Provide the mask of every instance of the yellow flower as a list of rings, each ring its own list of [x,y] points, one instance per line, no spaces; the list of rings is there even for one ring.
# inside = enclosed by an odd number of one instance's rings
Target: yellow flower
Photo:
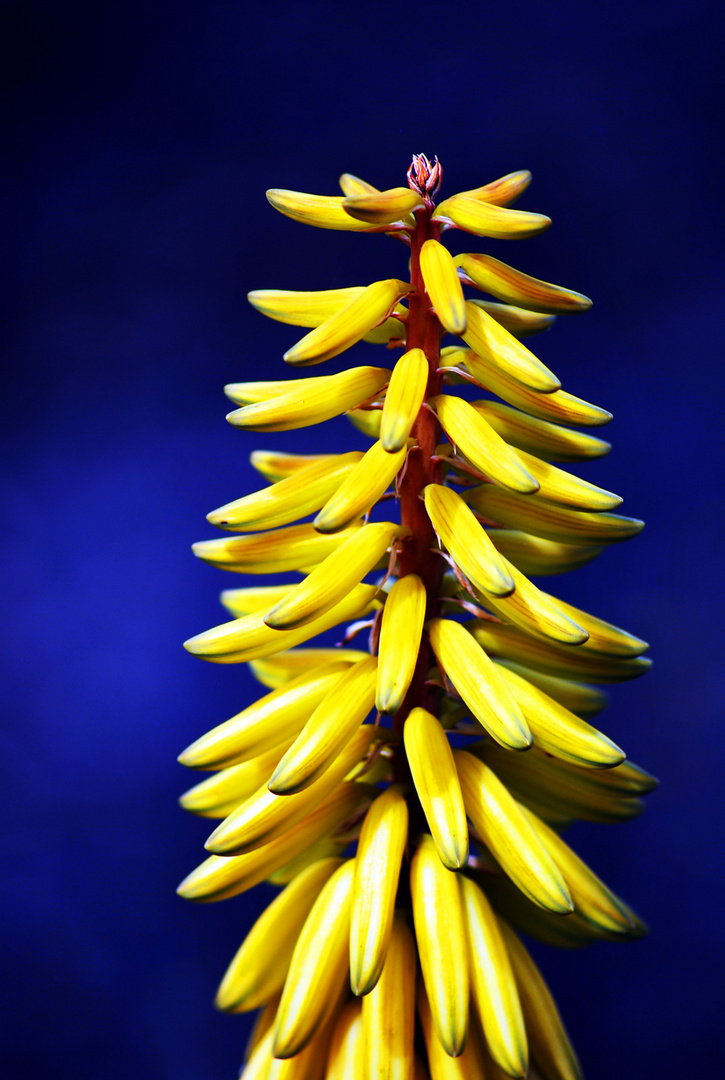
[[[211,512],[209,522],[239,536],[203,541],[193,548],[200,558],[241,574],[298,572],[300,583],[230,589],[221,598],[234,618],[186,642],[189,652],[217,663],[246,662],[269,693],[198,739],[179,758],[184,765],[214,772],[181,797],[186,810],[221,820],[206,843],[211,855],[178,887],[181,896],[200,901],[227,899],[266,879],[283,890],[251,929],[221,983],[216,1005],[231,1012],[261,1008],[242,1074],[248,1080],[410,1080],[526,1076],[530,1066],[545,1080],[576,1080],[581,1070],[549,991],[516,931],[562,947],[639,938],[645,929],[633,911],[609,890],[558,835],[573,819],[612,822],[634,817],[657,782],[589,722],[607,703],[596,684],[631,679],[647,670],[646,642],[535,587],[527,575],[555,575],[589,562],[609,544],[638,534],[643,523],[615,512],[622,500],[559,466],[606,455],[610,444],[573,426],[598,427],[611,414],[572,395],[520,339],[547,328],[557,315],[586,311],[587,297],[527,275],[484,253],[451,256],[440,237],[449,228],[501,239],[531,236],[551,225],[543,215],[508,209],[531,182],[524,170],[437,203],[441,165],[415,154],[406,186],[383,191],[347,173],[340,178],[342,196],[325,197],[278,190],[267,193],[271,205],[294,220],[328,229],[388,233],[410,249],[410,281],[395,277],[320,293],[267,290],[249,294],[254,307],[275,320],[310,329],[283,357],[293,367],[319,364],[363,340],[403,352],[392,367],[354,367],[339,374],[228,386],[231,425],[266,432],[308,427],[344,413],[374,442],[365,454],[296,454],[255,451],[251,460],[270,485]],[[369,629],[369,650],[308,646],[315,635],[352,621],[340,645]],[[471,387],[488,394],[477,401],[458,396]],[[465,298],[464,285],[494,299]]]

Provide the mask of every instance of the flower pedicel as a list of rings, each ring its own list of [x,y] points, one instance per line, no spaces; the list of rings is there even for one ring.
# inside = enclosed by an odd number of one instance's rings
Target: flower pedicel
[[[549,991],[517,932],[563,947],[636,939],[645,931],[636,914],[598,879],[559,835],[574,819],[613,823],[635,817],[656,781],[590,722],[607,703],[599,684],[632,678],[648,670],[645,641],[553,597],[529,580],[582,566],[610,544],[638,534],[643,523],[618,513],[619,497],[568,472],[562,464],[603,457],[610,445],[588,430],[606,423],[611,414],[570,394],[521,339],[548,328],[558,314],[586,311],[589,299],[532,277],[482,253],[452,256],[439,238],[450,227],[483,237],[519,239],[548,229],[548,217],[508,208],[530,184],[525,170],[436,203],[441,167],[416,154],[405,186],[382,191],[346,173],[340,179],[343,196],[323,197],[273,189],[270,204],[295,221],[330,229],[388,233],[410,246],[410,276],[325,292],[256,291],[248,297],[259,312],[308,331],[284,357],[300,378],[228,385],[233,426],[267,433],[305,427],[344,413],[373,442],[367,452],[302,455],[256,450],[250,459],[269,485],[213,511],[208,520],[230,535],[194,545],[202,560],[242,574],[298,573],[298,584],[241,587],[221,594],[232,619],[189,640],[187,650],[214,663],[247,662],[267,693],[191,745],[179,760],[211,775],[181,797],[185,809],[220,821],[206,844],[210,855],[178,888],[182,897],[203,902],[232,897],[266,879],[282,889],[242,943],[219,988],[216,1005],[232,1013],[261,1008],[241,1075],[247,1080],[425,1080],[538,1076],[547,1080],[576,1080],[581,1070]],[[358,366],[331,376],[306,371],[362,340],[403,351],[393,366]],[[318,634],[352,622],[339,648],[309,644]],[[357,644],[367,628],[370,651]]]

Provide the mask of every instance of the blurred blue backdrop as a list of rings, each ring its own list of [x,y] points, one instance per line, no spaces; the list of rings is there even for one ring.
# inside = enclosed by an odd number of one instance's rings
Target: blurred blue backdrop
[[[257,690],[243,670],[202,664],[183,653],[181,640],[224,619],[215,595],[234,580],[193,560],[188,543],[213,535],[203,515],[258,485],[246,461],[254,446],[349,448],[362,442],[341,420],[309,434],[253,437],[225,425],[224,382],[286,376],[281,357],[297,331],[262,319],[244,301],[249,288],[332,288],[405,273],[405,250],[386,238],[314,231],[275,214],[263,197],[272,185],[333,194],[340,171],[353,171],[381,187],[401,185],[412,151],[440,156],[446,195],[525,167],[535,180],[519,206],[552,216],[551,232],[523,244],[487,248],[528,271],[592,295],[596,305],[585,318],[562,321],[536,348],[572,392],[613,410],[613,453],[586,475],[625,496],[624,512],[647,519],[646,533],[561,582],[561,595],[649,639],[656,666],[646,680],[616,688],[602,727],[663,782],[642,819],[625,826],[577,827],[578,850],[651,923],[652,935],[634,946],[603,945],[580,953],[538,952],[591,1080],[716,1075],[720,1064],[723,702],[721,537],[723,524],[722,407],[722,6],[705,0],[545,4],[524,0],[490,8],[465,3],[265,5],[157,0],[48,3],[14,0],[5,93],[11,168],[5,211],[9,237],[4,270],[12,340],[3,393],[2,564],[4,609],[3,816],[7,833],[0,904],[9,972],[3,980],[2,1074],[10,1080],[58,1076],[84,1080],[220,1080],[237,1075],[248,1021],[213,1012],[212,992],[267,889],[219,905],[193,906],[174,897],[175,884],[198,862],[209,824],[184,817],[175,800],[190,782],[174,758],[190,741],[252,700]],[[373,346],[360,345],[358,360],[380,362]]]

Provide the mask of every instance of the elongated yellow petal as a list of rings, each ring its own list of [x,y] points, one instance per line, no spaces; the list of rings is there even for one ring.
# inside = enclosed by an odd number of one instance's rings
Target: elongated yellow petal
[[[321,464],[325,462],[332,466],[339,455],[323,454],[303,455],[265,450],[254,450],[249,457],[250,464],[268,480],[272,483],[276,483],[314,465]]]
[[[326,386],[320,380],[330,376],[311,376],[300,379],[270,380],[226,384],[224,388],[225,395],[234,403],[240,406],[269,402],[284,395],[295,394],[303,394]]]
[[[250,574],[267,574],[299,569],[322,560],[363,527],[361,521],[332,536],[324,536],[310,524],[295,525],[288,528],[247,536],[199,542],[193,545],[192,549],[197,557],[212,565],[229,570]]]
[[[396,787],[390,787],[374,801],[367,814],[359,837],[353,890],[350,938],[350,971],[351,989],[355,995],[366,994],[375,986],[384,964],[392,927],[401,862],[407,840],[408,810],[404,797]]]
[[[273,289],[252,291],[247,294],[247,299],[257,311],[273,319],[287,324],[311,327],[319,325],[364,291],[365,286],[354,286],[346,288],[303,292]]]
[[[280,630],[293,628],[316,619],[339,603],[377,564],[380,559],[395,540],[410,534],[410,530],[392,522],[376,522],[365,526],[351,536],[333,552],[266,614],[265,623],[272,628]]]
[[[294,649],[268,658],[252,661],[249,666],[256,679],[264,685],[274,689],[288,683],[299,675],[336,660],[346,663],[356,663],[368,657],[368,652],[337,647],[324,648]]]
[[[478,299],[470,301],[492,317],[514,336],[520,338],[534,335],[550,328],[555,321],[557,316],[535,313],[516,306]]]
[[[379,192],[379,189],[358,177],[353,174],[347,173],[343,173],[339,178],[339,184],[345,196],[364,194],[374,194]]]
[[[301,931],[291,961],[277,1015],[273,1048],[275,1058],[290,1058],[301,1051],[323,1021],[331,999],[336,998],[348,975],[347,957],[350,916],[350,900],[355,860],[348,860],[335,873],[324,886]]]
[[[408,187],[398,187],[376,192],[361,192],[345,196],[342,202],[343,210],[354,219],[376,225],[389,225],[395,222],[402,222],[415,209],[423,204],[422,196]],[[412,226],[413,222],[411,218],[408,223]]]
[[[268,878],[298,855],[302,855],[319,840],[340,827],[354,814],[361,813],[371,801],[371,789],[359,783],[345,781],[337,787],[327,799],[310,813],[306,819],[269,844],[243,855],[228,857],[212,855],[186,877],[176,891],[184,898],[200,902],[208,902],[226,899],[239,894]]]
[[[383,612],[379,641],[376,695],[376,707],[380,712],[393,713],[400,709],[415,672],[424,622],[427,598],[425,587],[419,576],[410,574],[397,581],[388,595]]]
[[[454,755],[468,814],[477,832],[511,879],[524,894],[537,905],[550,911],[565,914],[573,910],[571,898],[563,877],[516,802],[490,768],[468,752],[456,750]]]
[[[399,914],[395,919],[384,966],[380,978],[373,989],[362,998],[362,1012],[367,1062],[367,1076],[372,1080],[411,1080],[413,1073],[416,983],[416,950],[414,938],[403,917]]]
[[[632,926],[626,910],[620,901],[556,833],[533,813],[524,807],[522,811],[565,878],[577,912],[598,928],[613,933],[628,933]]]
[[[551,994],[534,962],[518,937],[504,922],[500,924],[517,981],[532,1054],[546,1077],[550,1076],[556,1080],[582,1080],[582,1074],[576,1054],[570,1042]]]
[[[210,513],[206,518],[211,524],[230,531],[257,531],[276,528],[306,516],[318,510],[335,491],[364,455],[360,451],[337,456],[332,462],[325,461],[314,464],[269,487],[231,502]]]
[[[236,618],[242,617],[256,612],[269,610],[270,606],[282,599],[294,585],[288,583],[287,585],[246,587],[239,589],[224,590],[220,595],[221,602],[228,612]]]
[[[448,869],[455,870],[465,866],[468,860],[468,829],[463,798],[450,745],[439,721],[424,709],[417,707],[409,713],[404,726],[404,746],[414,783],[439,856]]]
[[[447,1053],[453,1057],[459,1056],[465,1048],[468,1029],[469,984],[468,953],[463,911],[457,876],[442,865],[430,836],[423,836],[411,862],[410,885],[416,936],[423,978],[436,1031]]]
[[[410,291],[410,285],[398,279],[389,279],[372,283],[363,292],[319,326],[312,330],[284,355],[285,361],[293,366],[316,364],[335,356],[360,340],[387,316],[399,299]]]
[[[422,246],[420,253],[420,266],[425,286],[438,318],[445,330],[454,335],[460,335],[465,332],[467,323],[465,300],[453,258],[445,247],[434,239],[428,239]]]
[[[291,794],[309,786],[328,769],[338,754],[353,736],[374,705],[377,659],[373,657],[352,666],[342,677],[333,690],[313,713],[295,741],[279,763],[269,783],[270,791],[278,795]]]
[[[486,254],[464,254],[456,257],[455,262],[469,283],[507,302],[532,311],[556,314],[587,311],[592,305],[591,300],[582,294],[540,280],[523,273]]]
[[[624,760],[625,754],[615,743],[585,721],[581,719],[510,669],[499,667],[499,672],[503,677],[510,692],[518,703],[533,733],[536,745],[547,752],[575,764],[606,768],[616,765]]]
[[[342,660],[335,660],[311,671],[304,672],[282,687],[265,696],[194,742],[179,757],[180,763],[190,768],[209,769],[220,768],[264,753],[278,746],[289,745],[317,706],[337,683],[349,665]]]
[[[495,528],[488,531],[489,537],[497,550],[519,570],[526,575],[552,576],[566,572],[587,564],[603,551],[603,547],[598,545],[568,544],[533,536],[528,533],[511,529]]]
[[[520,170],[511,173],[478,188],[459,193],[457,194],[500,206],[507,206],[518,199],[523,192],[527,189],[533,176],[529,170]]]
[[[605,683],[624,681],[644,674],[651,666],[651,661],[645,657],[625,658],[615,658],[592,652],[586,648],[586,644],[575,649],[559,646],[552,642],[534,638],[515,627],[486,621],[473,621],[467,624],[471,633],[483,648],[492,656],[518,661],[539,671],[565,678],[581,679],[588,682]]]
[[[256,791],[268,779],[286,748],[284,742],[241,764],[222,769],[190,789],[178,800],[184,809],[202,816],[217,818],[224,818]]]
[[[504,666],[521,676],[579,717],[588,718],[599,714],[606,707],[608,700],[607,695],[602,691],[586,684],[546,674],[508,660],[497,660],[495,664]]]
[[[480,471],[496,484],[523,493],[531,493],[538,490],[538,481],[527,468],[517,452],[509,447],[488,422],[467,402],[460,398],[449,395],[441,395],[432,399],[431,403],[449,439],[464,456]]]
[[[351,1001],[343,1009],[337,1021],[331,1038],[325,1073],[325,1080],[367,1080],[366,1066],[367,1062],[365,1047],[361,1003],[356,1001]]]
[[[552,502],[579,510],[598,512],[616,509],[622,502],[621,497],[558,468],[523,450],[517,450],[518,455],[525,467],[539,484],[538,496]]]
[[[570,618],[553,598],[537,589],[515,566],[504,559],[504,563],[515,583],[515,588],[511,595],[502,598],[485,592],[485,602],[487,606],[507,620],[521,626],[529,633],[569,645],[577,645],[586,641],[588,636],[587,631]]]
[[[342,858],[328,858],[316,862],[301,873],[278,895],[257,920],[230,964],[217,992],[215,1003],[218,1008],[225,1011],[246,1011],[258,1008],[282,990],[295,944],[306,919],[322,887],[343,862]]]
[[[472,374],[476,377],[476,356],[486,365],[486,373],[491,367],[502,375],[513,378],[530,390],[548,394],[560,388],[560,381],[536,356],[485,311],[471,302],[466,302],[467,328],[463,335],[464,339],[473,351],[475,357],[468,357],[466,361]]]
[[[514,529],[519,529],[556,542],[590,544],[605,544],[619,542],[637,535],[645,525],[642,521],[616,514],[579,511],[557,505],[535,495],[522,496],[490,485],[483,485],[466,493],[465,499],[473,509],[492,520]]]
[[[551,219],[543,215],[501,208],[493,203],[463,195],[456,195],[438,204],[432,217],[432,221],[440,221],[476,235],[502,239],[514,239],[537,235],[550,227]]]
[[[406,446],[394,453],[387,453],[379,440],[365,453],[363,458],[343,482],[332,497],[327,501],[313,521],[314,529],[323,534],[332,533],[338,535],[340,530],[345,528],[362,514],[370,510],[391,483],[403,466],[407,452]]]
[[[186,641],[183,646],[193,654],[207,660],[219,663],[234,663],[254,660],[288,650],[343,622],[359,618],[375,603],[378,590],[375,586],[359,585],[337,606],[317,620],[291,631],[274,631],[263,622],[263,613],[255,612],[242,618],[219,625]]]
[[[489,401],[478,401],[475,409],[510,445],[537,455],[547,460],[564,462],[598,458],[610,453],[611,444],[597,437],[529,416],[499,402]]]
[[[513,591],[515,583],[504,562],[486,533],[461,497],[449,488],[436,484],[430,484],[424,490],[425,506],[434,528],[443,545],[447,548],[458,567],[475,586],[500,596],[506,596]]]
[[[487,1080],[483,1070],[481,1046],[476,1023],[469,1024],[466,1047],[458,1057],[451,1057],[445,1050],[434,1025],[424,983],[419,980],[417,999],[418,1012],[424,1036],[430,1074],[430,1080]],[[427,1080],[428,1074],[423,1073]]]
[[[415,348],[405,353],[396,363],[385,398],[380,425],[380,441],[384,450],[389,453],[399,452],[405,445],[424,399],[429,375],[429,366],[423,349]]]
[[[429,629],[431,644],[439,664],[475,717],[496,741],[510,749],[524,749],[531,745],[533,739],[522,713],[508,692],[498,670],[478,644],[462,625],[451,620],[433,619]]]
[[[358,367],[333,375],[300,380],[304,384],[302,389],[289,389],[275,396],[247,405],[228,414],[227,419],[233,426],[259,431],[284,431],[317,424],[363,404],[375,395],[389,380],[391,373],[388,368]]]
[[[475,381],[497,395],[510,404],[535,417],[560,423],[584,426],[600,426],[612,420],[612,413],[582,400],[562,390],[545,393],[533,390],[516,377],[506,372],[472,350],[461,350],[455,355],[450,353],[446,358],[446,366],[465,364]]]
[[[221,855],[233,855],[242,854],[269,843],[299,822],[328,796],[337,785],[367,754],[375,732],[372,724],[359,728],[327,769],[315,782],[296,794],[281,797],[269,791],[267,786],[268,776],[254,793],[216,828],[205,844],[206,850]]]
[[[320,196],[282,189],[270,189],[266,194],[268,201],[277,210],[296,221],[322,228],[338,230],[365,232],[376,232],[383,231],[390,226],[379,226],[355,220],[347,214],[343,208],[343,196]]]
[[[528,1047],[523,1015],[511,962],[495,915],[484,893],[471,879],[461,877],[460,882],[469,946],[469,963],[471,975],[471,988],[490,1054],[509,1077],[525,1077],[528,1070]]]
[[[286,1059],[272,1058],[264,1080],[323,1080],[326,1059],[331,1043],[336,1024],[346,997],[343,986],[328,1002],[319,1026],[304,1048],[294,1056]]]
[[[648,643],[629,632],[579,609],[557,598],[556,602],[566,614],[579,623],[588,633],[587,649],[614,657],[637,657],[648,649]]]

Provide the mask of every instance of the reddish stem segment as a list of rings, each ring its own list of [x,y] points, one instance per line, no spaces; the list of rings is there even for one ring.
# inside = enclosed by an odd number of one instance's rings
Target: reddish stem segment
[[[412,530],[412,536],[403,544],[399,557],[399,576],[416,573],[424,583],[428,599],[426,617],[432,617],[445,564],[435,552],[437,540],[421,496],[422,491],[428,484],[441,482],[441,463],[434,460],[436,447],[441,439],[441,428],[433,411],[424,405],[421,409],[412,431],[416,444],[409,453],[398,486],[401,511],[401,523]],[[421,348],[427,357],[429,370],[426,398],[439,394],[443,377],[439,376],[441,328],[426,292],[420,267],[420,250],[425,240],[439,238],[440,226],[431,221],[432,207],[427,205],[416,210],[416,228],[411,237],[411,256],[410,265],[412,293],[409,299],[409,313],[407,322],[406,349]],[[405,719],[412,708],[419,706],[435,711],[437,700],[437,689],[425,683],[432,662],[429,642],[423,638],[414,677],[401,709],[395,715],[394,728],[400,736]]]

